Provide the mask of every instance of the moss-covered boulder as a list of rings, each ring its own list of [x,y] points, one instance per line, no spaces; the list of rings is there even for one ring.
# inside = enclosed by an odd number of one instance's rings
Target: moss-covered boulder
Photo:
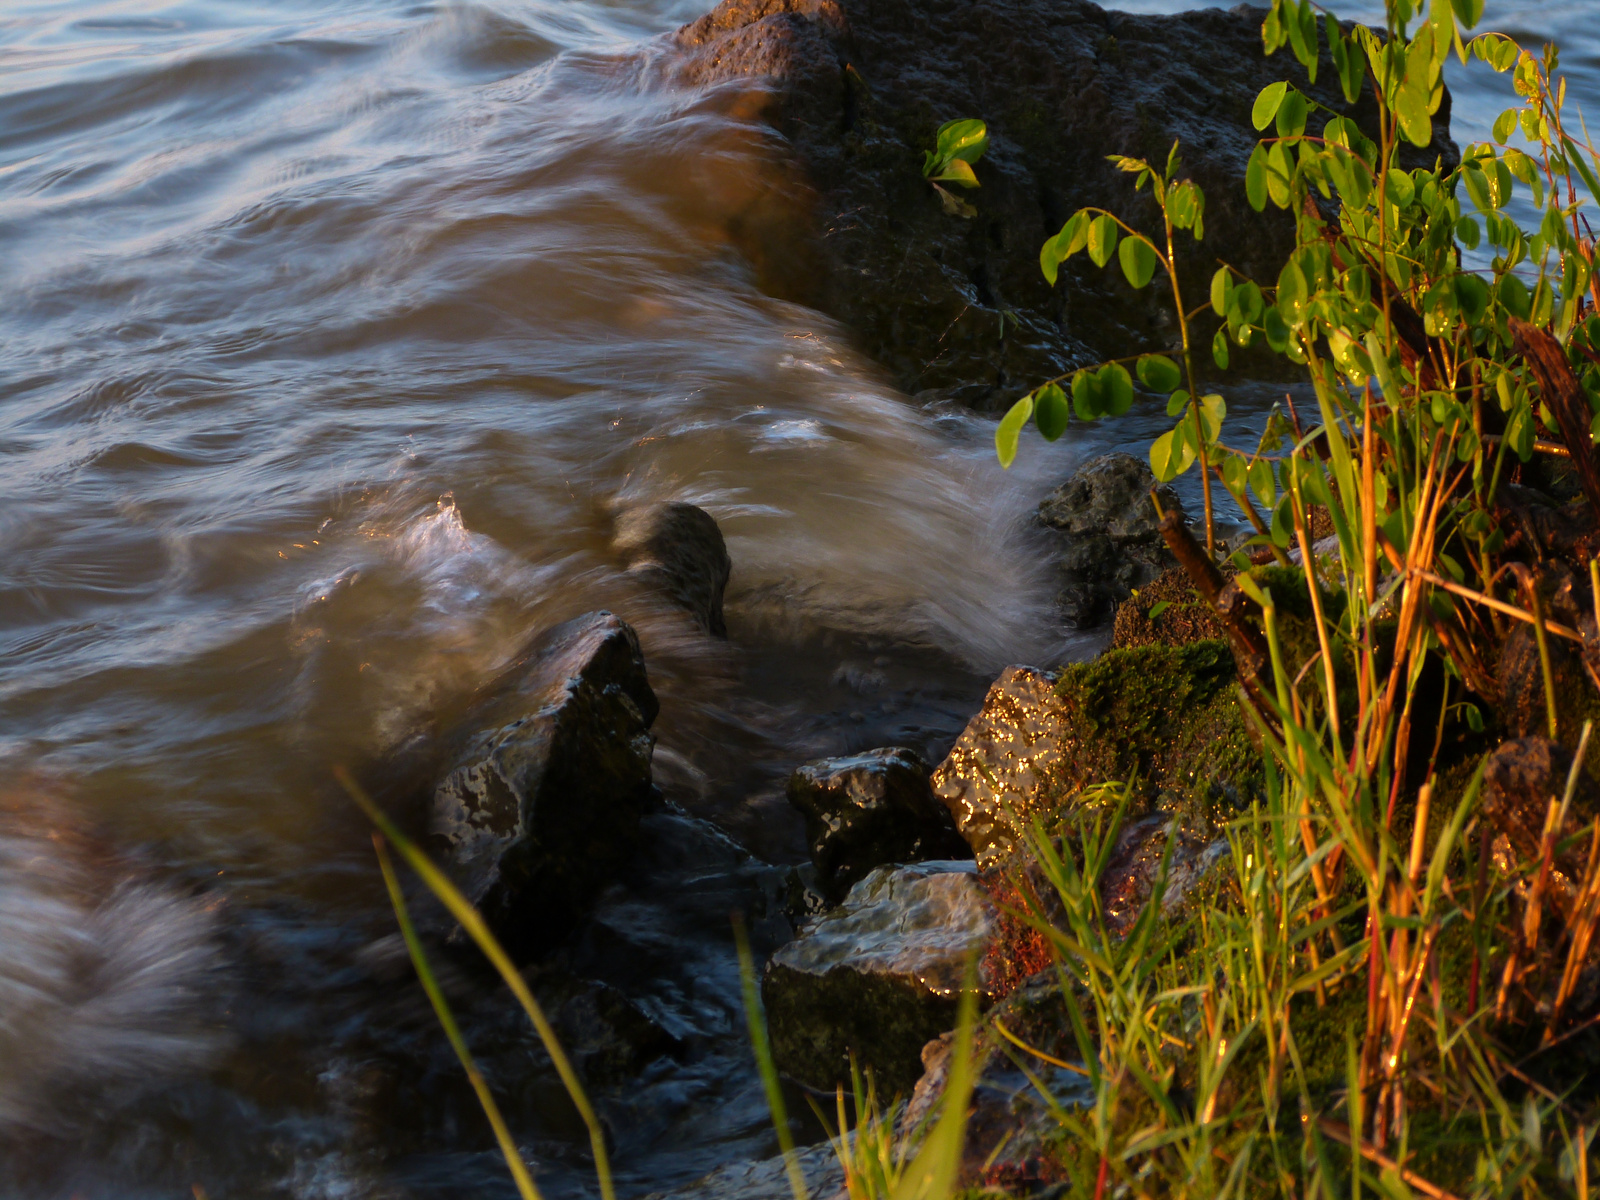
[[[1087,785],[1110,780],[1128,781],[1142,803],[1160,802],[1200,832],[1210,805],[1218,801],[1242,802],[1258,784],[1259,759],[1238,704],[1234,661],[1225,642],[1208,640],[1181,646],[1152,645],[1107,652],[1098,659],[1050,673],[1024,667],[1009,667],[992,687],[986,701],[933,776],[934,792],[948,807],[984,869],[997,865],[1014,850],[1036,815],[1052,823]]]

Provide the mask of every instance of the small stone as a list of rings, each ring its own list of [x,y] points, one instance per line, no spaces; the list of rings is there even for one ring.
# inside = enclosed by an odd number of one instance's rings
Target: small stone
[[[1561,803],[1572,758],[1563,746],[1544,737],[1531,736],[1506,741],[1490,755],[1483,769],[1483,813],[1490,826],[1507,839],[1514,859],[1523,863],[1535,860],[1541,852],[1542,835],[1551,802]],[[1580,774],[1578,789],[1561,835],[1566,837],[1584,827],[1596,811],[1595,787],[1586,775]],[[1577,879],[1583,865],[1575,851],[1557,857],[1557,864],[1570,878]]]
[[[790,777],[787,792],[789,803],[805,817],[808,842],[823,893],[838,898],[875,867],[887,864],[967,857],[971,853],[945,807],[932,795],[929,764],[910,749],[893,747],[805,764]]]
[[[955,1023],[966,963],[988,942],[996,914],[970,863],[932,862],[909,866],[878,868],[853,888],[845,900],[772,955],[763,977],[762,988],[775,1058],[781,1070],[804,1085],[826,1091],[850,1079],[850,1052],[862,1067],[872,1068],[882,1096],[907,1092],[921,1073],[921,1048]]]

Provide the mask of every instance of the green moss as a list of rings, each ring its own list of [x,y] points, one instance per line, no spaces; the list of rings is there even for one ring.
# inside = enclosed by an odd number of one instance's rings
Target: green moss
[[[1153,645],[1110,651],[1092,662],[1066,668],[1056,685],[1073,743],[1073,781],[1082,786],[1106,780],[1130,780],[1142,800],[1192,811],[1193,816],[1209,820],[1211,807],[1225,800],[1228,808],[1245,803],[1260,790],[1260,756],[1250,738],[1238,703],[1234,662],[1225,641],[1205,640],[1178,647]]]

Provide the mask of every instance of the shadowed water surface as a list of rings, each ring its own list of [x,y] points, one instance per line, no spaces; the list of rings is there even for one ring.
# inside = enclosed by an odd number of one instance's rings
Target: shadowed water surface
[[[1084,454],[1139,442],[1164,422],[1158,413],[1027,452],[1009,475],[994,466],[989,422],[914,409],[825,317],[763,295],[750,256],[782,269],[796,200],[775,139],[744,119],[740,97],[674,88],[660,37],[704,6],[643,0],[431,4],[382,0],[282,3],[61,0],[5,6],[0,41],[0,752],[57,780],[118,871],[168,890],[128,917],[189,947],[208,921],[221,949],[181,997],[199,1037],[226,1042],[197,1077],[188,1046],[67,1098],[7,1094],[0,1172],[10,1194],[174,1195],[199,1182],[214,1196],[490,1195],[509,1185],[426,1012],[392,993],[371,946],[391,930],[364,829],[329,782],[334,763],[369,762],[442,718],[542,626],[602,606],[637,621],[663,708],[658,761],[686,807],[779,864],[798,858],[798,824],[777,793],[784,773],[804,757],[898,742],[942,754],[1000,665],[1087,653],[1059,629],[1029,509]],[[774,908],[781,877],[705,824],[663,817],[648,857],[561,967],[612,984],[677,1041],[675,1053],[602,1097],[627,1192],[672,1184],[771,1146],[743,1038],[725,914]],[[667,498],[702,504],[722,525],[733,561],[726,645],[687,636],[633,590],[611,541],[620,512]],[[548,1190],[575,1194],[591,1187],[578,1134],[513,1015],[483,1001],[473,1026]],[[1600,99],[1600,63],[1586,4],[1492,5],[1487,23],[1563,41],[1580,101]],[[9,892],[43,949],[78,926],[35,921],[80,867],[73,842],[48,888]],[[1457,138],[1479,138],[1505,102],[1500,83],[1457,96]],[[384,1049],[431,1064],[409,1076],[384,1066]]]

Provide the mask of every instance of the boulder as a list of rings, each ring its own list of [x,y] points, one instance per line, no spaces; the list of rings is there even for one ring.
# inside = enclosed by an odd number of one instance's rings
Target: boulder
[[[907,1092],[921,1073],[920,1051],[927,1041],[954,1025],[964,976],[969,960],[986,945],[996,913],[970,862],[932,862],[876,869],[852,889],[841,906],[827,913],[771,957],[763,975],[762,991],[776,1063],[783,1072],[804,1085],[826,1091],[850,1079],[850,1054],[875,1073],[880,1096]]]
[[[778,187],[801,208],[783,227],[811,231],[794,246],[746,245],[767,290],[820,308],[843,322],[904,389],[998,410],[1019,392],[1074,367],[1143,349],[1171,348],[1178,337],[1165,284],[1133,292],[1118,273],[1075,258],[1054,288],[1040,274],[1039,249],[1080,206],[1107,206],[1146,230],[1155,228],[1153,202],[1105,157],[1135,154],[1163,165],[1176,139],[1188,175],[1206,190],[1205,241],[1180,235],[1178,249],[1185,299],[1203,297],[1219,258],[1258,280],[1274,280],[1293,241],[1293,222],[1285,212],[1253,212],[1242,185],[1248,156],[1260,136],[1251,124],[1252,103],[1267,84],[1288,79],[1331,110],[1351,115],[1375,137],[1375,112],[1369,96],[1346,106],[1331,61],[1324,61],[1314,86],[1287,52],[1262,56],[1259,8],[1211,9],[1163,17],[1110,12],[1087,0],[727,0],[675,34],[679,72],[692,85],[723,84],[740,93],[739,111],[760,110],[786,141],[800,179]],[[921,171],[941,122],[969,116],[987,121],[990,147],[975,169],[981,186],[959,196],[977,211],[970,220],[954,216]],[[1435,144],[1404,153],[1407,167],[1457,161],[1448,136],[1449,93],[1434,121]],[[741,213],[729,235],[748,243],[754,222]],[[1211,335],[1206,316],[1197,332],[1202,347]]]
[[[430,827],[454,876],[494,930],[514,953],[535,953],[562,937],[635,849],[641,816],[651,801],[652,724],[658,711],[635,632],[617,616],[602,610],[575,619],[542,633],[484,693],[462,724],[451,763],[433,792]]]
[[[1234,802],[1258,790],[1260,763],[1235,699],[1235,665],[1225,642],[1210,639],[1178,647],[1155,645],[1108,651],[1093,662],[1069,665],[1054,673],[1023,666],[1007,667],[932,778],[935,795],[947,806],[983,871],[995,868],[1015,851],[1036,816],[1053,826],[1067,815],[1086,786],[1108,780],[1129,780],[1136,788],[1136,811],[1156,805],[1180,817],[1195,836],[1202,836],[1214,805]]]
[[[787,785],[788,802],[804,816],[808,842],[817,872],[816,883],[823,894],[838,899],[875,867],[887,864],[968,857],[971,852],[957,830],[948,810],[934,797],[929,781],[931,766],[918,755],[907,748],[892,747],[808,763],[794,772]]]
[[[1148,464],[1121,452],[1098,456],[1082,466],[1039,505],[1039,522],[1062,533],[1057,559],[1062,581],[1057,603],[1067,625],[1086,629],[1102,622],[1121,602],[1177,565],[1159,532],[1159,517],[1149,494],[1156,489],[1164,509],[1182,512],[1181,502],[1170,486],[1158,485]]]
[[[705,632],[718,637],[726,637],[723,601],[732,566],[722,533],[715,520],[700,507],[680,502],[666,502],[625,510],[618,518],[612,546],[625,560],[627,574],[667,601],[689,614]]]

